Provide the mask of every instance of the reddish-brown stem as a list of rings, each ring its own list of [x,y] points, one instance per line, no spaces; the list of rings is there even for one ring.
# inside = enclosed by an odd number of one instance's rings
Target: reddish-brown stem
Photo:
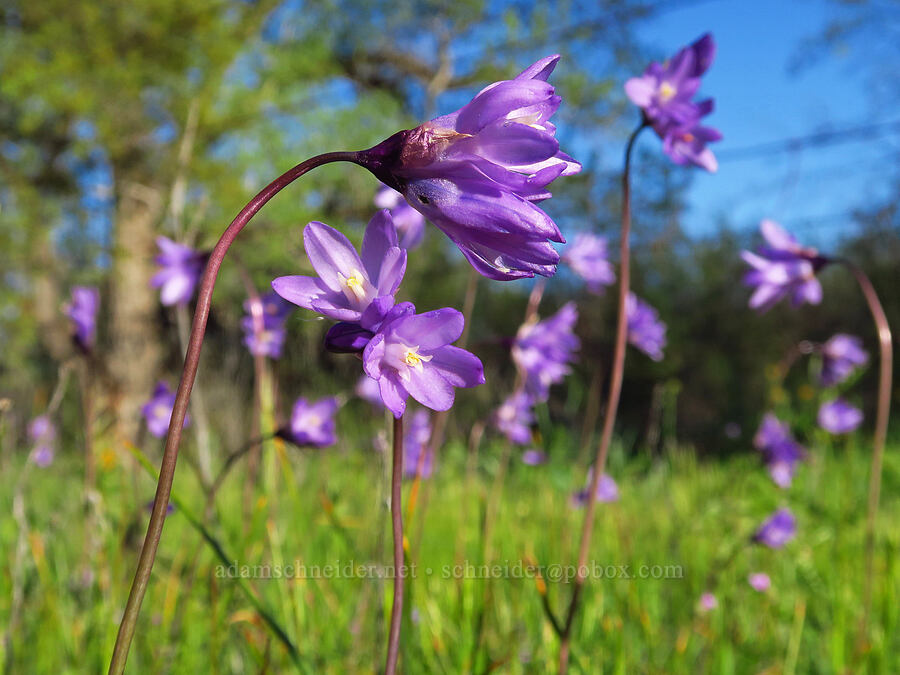
[[[621,220],[619,286],[616,332],[609,392],[600,441],[595,458],[581,537],[573,591],[566,615],[562,633],[559,660],[559,671],[561,675],[567,672],[572,630],[580,596],[586,577],[585,570],[589,551],[595,513],[597,487],[604,470],[615,421],[623,380],[627,332],[626,304],[630,288],[630,253],[629,238],[631,221],[630,208],[630,168],[632,151],[637,138],[646,125],[645,120],[631,135],[626,146],[622,182],[622,209]]]
[[[112,675],[122,675],[144,595],[146,591],[159,543],[169,501],[183,425],[193,384],[197,371],[214,288],[219,269],[228,250],[241,230],[264,205],[285,187],[312,169],[333,162],[343,161],[358,163],[359,155],[355,152],[334,152],[316,156],[299,164],[280,176],[258,193],[241,211],[226,229],[210,255],[201,283],[182,374],[177,392],[167,438],[152,512],[129,596],[120,625],[108,672]]]
[[[857,281],[874,321],[879,342],[880,355],[878,397],[875,428],[873,440],[872,461],[869,485],[865,537],[865,558],[864,581],[863,614],[860,629],[860,640],[865,639],[871,610],[874,571],[875,533],[880,494],[883,459],[889,420],[893,365],[892,336],[886,314],[875,290],[867,275],[857,265],[845,260],[840,260]]]
[[[388,648],[384,675],[394,675],[398,660],[403,599],[404,579],[403,568],[404,564],[403,545],[402,493],[403,449],[403,419],[394,417],[393,426],[393,443],[391,489],[391,508],[392,520],[394,577]]]

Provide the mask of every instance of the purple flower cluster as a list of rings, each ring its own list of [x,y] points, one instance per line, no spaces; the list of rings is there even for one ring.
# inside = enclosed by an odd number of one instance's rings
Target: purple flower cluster
[[[376,194],[374,200],[375,206],[381,209],[387,209],[398,234],[400,248],[407,250],[417,247],[423,240],[425,228],[425,217],[409,205],[401,194],[392,188],[383,184]]]
[[[762,453],[770,474],[775,484],[782,488],[790,487],[798,463],[805,457],[805,449],[793,439],[788,425],[781,422],[772,412],[766,414],[753,440],[754,447]]]
[[[599,478],[595,496],[596,501],[604,503],[608,503],[618,501],[619,497],[618,486],[612,477],[604,473]],[[589,471],[587,476],[586,487],[573,495],[572,500],[572,504],[577,507],[582,507],[586,505],[590,497],[590,485],[593,479],[593,466]]]
[[[423,453],[421,478],[430,478],[434,470],[434,453],[429,444],[431,437],[432,429],[430,421],[430,416],[426,410],[419,409],[411,416],[404,433],[403,460],[403,475],[408,478],[415,478],[418,470],[418,464]]]
[[[517,366],[525,374],[525,389],[534,401],[545,401],[549,396],[549,386],[559,382],[570,372],[569,364],[575,360],[574,353],[580,346],[580,341],[573,331],[578,318],[578,312],[574,302],[568,302],[555,315],[542,321],[525,323],[520,328],[512,346],[512,356]]]
[[[550,242],[565,242],[557,226],[535,203],[551,196],[548,187],[557,177],[578,173],[582,166],[560,150],[551,118],[562,101],[547,80],[559,59],[558,54],[541,59],[511,80],[496,82],[483,89],[463,108],[430,121],[414,129],[402,131],[361,155],[359,161],[387,185],[401,193],[409,204],[447,234],[477,271],[488,278],[505,280],[553,274],[560,257]]]
[[[242,320],[241,324],[244,334],[244,343],[253,356],[264,356],[274,359],[280,358],[286,337],[285,322],[293,307],[276,293],[270,292],[263,297],[249,300],[244,303],[244,308],[247,314]]]
[[[193,249],[188,246],[175,242],[165,237],[161,236],[157,238],[157,243],[160,253],[154,260],[161,267],[151,279],[150,284],[152,288],[160,288],[160,301],[164,306],[179,305],[187,305],[192,298],[196,287],[203,273],[207,258],[207,254]]]
[[[765,573],[758,572],[756,573],[751,573],[748,577],[748,583],[753,589],[761,593],[768,591],[771,586],[771,578]]]
[[[631,78],[625,83],[625,90],[630,100],[642,109],[646,123],[650,124],[663,141],[663,151],[678,165],[693,164],[714,173],[717,169],[717,161],[711,150],[706,147],[708,143],[721,140],[722,136],[718,130],[700,125],[702,118],[712,112],[714,106],[712,98],[697,102],[692,100],[700,86],[702,76],[710,66],[715,56],[715,45],[711,34],[705,34],[691,45],[682,49],[671,59],[662,64],[654,62],[649,65],[641,77]]]
[[[851,432],[860,426],[863,420],[863,412],[840,397],[821,404],[817,417],[817,422],[821,428],[833,434],[843,434]]]
[[[820,384],[824,387],[830,387],[841,383],[849,377],[857,367],[865,365],[868,360],[868,354],[862,347],[862,340],[858,337],[846,334],[836,334],[822,345],[822,368],[820,376]]]
[[[309,446],[319,448],[331,446],[336,442],[335,417],[338,407],[338,401],[333,397],[326,397],[311,404],[305,397],[301,397],[296,400],[292,410],[289,427],[280,431],[278,435],[287,440],[299,446]]]
[[[572,243],[567,246],[561,259],[568,264],[576,274],[584,280],[588,289],[592,293],[599,294],[603,292],[605,287],[614,283],[616,278],[612,264],[608,260],[607,242],[605,238],[590,233],[582,232],[577,235]]]
[[[176,395],[164,381],[159,381],[151,397],[142,407],[141,411],[146,422],[148,431],[157,438],[162,438],[166,436],[173,412]],[[187,427],[190,423],[190,415],[185,415],[183,427]]]
[[[71,290],[71,300],[64,308],[67,315],[72,322],[74,333],[74,338],[79,347],[87,352],[91,351],[96,341],[96,324],[100,301],[100,293],[96,287],[74,286]]]
[[[484,382],[483,367],[479,359],[467,351],[450,346],[462,333],[464,320],[461,313],[450,307],[417,315],[411,302],[395,304],[394,296],[405,272],[406,252],[399,247],[397,233],[388,211],[382,210],[372,219],[366,229],[360,256],[344,235],[323,223],[311,222],[304,230],[304,245],[317,277],[295,276],[277,278],[271,283],[275,292],[289,302],[337,320],[326,336],[326,347],[337,352],[361,353],[366,374],[378,382],[381,399],[397,418],[403,415],[409,395],[432,410],[447,410],[453,405],[456,387],[473,387]]]
[[[31,459],[37,467],[45,468],[51,464],[55,456],[56,437],[57,435],[55,426],[48,415],[40,415],[32,420],[28,426],[28,437],[34,446],[31,455]]]
[[[627,332],[628,341],[655,361],[663,360],[663,350],[666,345],[666,324],[660,320],[658,312],[650,305],[630,292],[626,302]]]
[[[495,427],[508,438],[510,442],[522,445],[530,443],[532,439],[531,427],[535,420],[532,410],[534,403],[531,397],[525,391],[518,391],[505,400],[494,413],[493,420]]]
[[[822,301],[822,288],[815,274],[829,261],[812,248],[802,247],[793,236],[772,220],[763,220],[759,227],[767,243],[755,253],[747,251],[742,252],[742,258],[752,269],[744,276],[744,284],[755,289],[749,301],[749,306],[762,312],[766,311],[788,296],[795,308],[805,303],[817,304]]]
[[[781,548],[796,536],[796,519],[788,508],[781,508],[761,524],[753,536],[753,540],[770,548],[777,549]]]

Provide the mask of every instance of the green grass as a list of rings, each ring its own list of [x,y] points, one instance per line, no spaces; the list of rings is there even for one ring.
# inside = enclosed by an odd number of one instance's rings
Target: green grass
[[[671,579],[590,579],[575,630],[571,673],[791,673],[900,672],[900,564],[900,464],[896,446],[887,452],[877,546],[874,608],[868,644],[857,642],[863,574],[863,532],[868,466],[864,446],[814,447],[790,490],[777,490],[753,456],[721,462],[699,462],[688,452],[626,461],[614,451],[611,469],[622,491],[619,503],[599,506],[591,558],[601,566],[625,566],[636,576],[643,565],[668,567]],[[401,662],[404,673],[554,673],[559,643],[543,613],[535,579],[502,577],[487,580],[454,576],[452,566],[484,564],[484,512],[491,499],[499,506],[490,541],[491,562],[516,574],[528,560],[545,566],[574,563],[583,512],[570,506],[569,495],[583,483],[584,469],[560,458],[576,454],[560,437],[548,466],[528,468],[514,457],[503,485],[495,481],[502,445],[483,444],[475,471],[468,471],[464,447],[452,443],[444,450],[407,531],[416,577],[409,580]],[[240,463],[221,491],[210,530],[236,565],[295,564],[320,567],[322,579],[247,579],[247,585],[295,644],[305,673],[371,673],[383,664],[390,580],[344,575],[347,566],[390,564],[390,534],[384,497],[386,468],[380,455],[365,449],[301,452],[288,448],[264,458],[266,483],[244,503],[244,464]],[[105,672],[148,516],[144,506],[153,494],[153,481],[118,447],[100,473],[99,497],[89,518],[83,505],[81,463],[71,452],[46,469],[23,469],[23,460],[8,461],[0,477],[0,629],[9,639],[0,645],[0,660],[11,673]],[[129,660],[129,673],[220,673],[292,672],[288,653],[239,587],[181,510],[168,519]],[[789,506],[799,519],[799,536],[780,552],[743,544],[761,520],[779,506]],[[181,462],[174,487],[192,514],[203,515],[203,498],[187,462]],[[549,603],[562,615],[571,590],[566,583],[549,581]],[[774,585],[767,594],[756,593],[746,581],[752,571],[767,571]],[[719,608],[706,614],[697,611],[697,598],[707,589],[717,594]],[[325,578],[325,565],[337,565],[339,578]],[[731,565],[717,569],[737,549]]]

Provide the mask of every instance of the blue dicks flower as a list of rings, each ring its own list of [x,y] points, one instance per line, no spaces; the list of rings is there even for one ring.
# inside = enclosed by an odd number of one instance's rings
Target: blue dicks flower
[[[248,300],[244,304],[244,308],[247,314],[242,320],[241,324],[244,335],[244,343],[253,356],[264,356],[274,359],[280,358],[286,337],[285,321],[292,310],[292,305],[273,292],[269,292],[261,298]]]
[[[271,283],[276,293],[289,302],[337,320],[357,323],[367,330],[375,330],[394,303],[394,296],[405,272],[406,251],[399,249],[396,230],[387,211],[381,211],[375,215],[367,226],[360,255],[346,237],[337,230],[319,222],[310,222],[304,230],[304,243],[307,254],[318,277],[300,276],[279,277]]]
[[[407,250],[415,248],[421,243],[424,236],[425,224],[424,216],[408,204],[400,193],[388,186],[382,184],[375,196],[374,203],[380,209],[386,209],[390,212],[391,218],[398,234],[400,248]]]
[[[702,612],[709,612],[715,610],[718,606],[718,601],[715,595],[710,592],[704,592],[701,596],[699,602],[699,607]]]
[[[820,427],[832,434],[842,434],[851,432],[860,426],[864,417],[862,411],[840,397],[822,404],[818,412],[817,421]]]
[[[822,368],[820,376],[820,384],[824,387],[834,386],[846,380],[856,368],[865,365],[868,360],[868,353],[862,348],[862,341],[859,337],[839,333],[831,337],[822,347]]]
[[[432,410],[447,410],[453,405],[456,387],[472,387],[485,383],[482,362],[470,352],[450,345],[462,335],[464,320],[463,315],[454,309],[446,308],[420,314],[410,314],[398,305],[387,315],[379,329],[363,351],[363,362],[366,373],[379,383],[381,397],[386,407],[398,418],[402,416],[409,396]]]
[[[619,491],[616,482],[609,475],[604,473],[599,478],[596,492],[595,501],[603,503],[608,503],[618,501],[619,497]],[[572,505],[579,507],[583,507],[588,503],[590,495],[590,487],[593,477],[593,468],[591,468],[588,473],[586,484],[585,488],[577,492],[572,498]]]
[[[748,576],[748,582],[751,587],[758,592],[763,593],[769,590],[771,586],[771,580],[768,574],[760,572],[752,573]]]
[[[797,466],[806,454],[803,447],[793,439],[788,425],[781,422],[772,412],[766,414],[753,440],[754,447],[762,453],[768,468],[769,473],[776,485],[782,488],[790,487]]]
[[[30,440],[34,445],[31,455],[31,459],[37,467],[45,468],[51,464],[55,456],[56,435],[56,430],[55,426],[48,415],[40,415],[32,420],[28,427],[28,436]]]
[[[403,475],[408,478],[414,478],[418,475],[422,478],[426,479],[432,476],[434,469],[434,453],[429,444],[431,437],[432,430],[429,413],[425,410],[419,409],[411,416],[404,433],[403,462]],[[418,467],[421,458],[422,464],[421,474],[418,474]]]
[[[583,232],[577,235],[572,243],[567,246],[561,259],[568,264],[576,274],[584,280],[589,291],[596,294],[602,293],[605,287],[615,283],[615,273],[612,265],[608,259],[607,243],[606,238],[589,233]]]
[[[781,548],[796,536],[796,520],[790,510],[783,508],[777,511],[760,526],[753,536],[753,540],[770,548],[777,549]]]
[[[793,306],[797,307],[804,303],[819,304],[822,298],[822,288],[815,274],[829,261],[819,255],[816,249],[802,247],[793,236],[772,220],[763,220],[760,229],[768,245],[758,249],[757,253],[742,251],[742,259],[753,268],[744,277],[744,284],[756,288],[748,303],[750,307],[765,312],[786,297],[790,297]]]
[[[196,287],[203,273],[207,258],[207,254],[193,249],[188,246],[177,243],[165,237],[161,236],[157,238],[157,245],[161,253],[154,259],[161,269],[151,278],[150,285],[154,288],[160,288],[160,301],[164,306],[181,305],[187,305],[192,298]]]
[[[332,445],[336,442],[335,417],[338,407],[337,400],[333,397],[327,397],[311,403],[305,397],[299,397],[293,406],[289,427],[279,432],[280,436],[297,445],[321,448]]]
[[[537,466],[546,463],[548,459],[546,453],[533,448],[524,451],[521,457],[521,461],[525,464],[531,466]]]
[[[513,443],[524,445],[530,443],[532,439],[531,426],[535,420],[532,410],[534,403],[530,396],[525,391],[519,391],[506,399],[495,412],[493,421],[498,430],[502,433]]]
[[[549,242],[565,242],[557,226],[535,203],[551,196],[547,186],[557,178],[578,173],[582,166],[560,150],[551,119],[561,100],[547,80],[560,57],[556,55],[541,59],[512,80],[497,82],[480,91],[465,107],[410,130],[399,132],[378,146],[360,154],[360,163],[405,197],[406,201],[448,235],[478,272],[491,279],[508,280],[541,275],[552,276],[560,256]]]
[[[65,307],[65,312],[72,322],[75,340],[81,349],[87,352],[91,351],[96,341],[96,321],[100,300],[100,293],[96,287],[74,286],[71,291],[71,300]]]
[[[545,401],[549,396],[549,386],[559,382],[570,372],[569,364],[575,360],[574,353],[580,346],[580,341],[573,331],[578,318],[578,312],[574,302],[569,302],[551,317],[542,321],[523,324],[519,329],[512,348],[512,357],[519,369],[525,374],[525,390],[535,401]]]
[[[166,436],[173,412],[176,395],[163,380],[156,385],[152,396],[142,407],[141,411],[146,422],[148,431],[157,438],[162,438]],[[183,427],[187,427],[190,423],[190,415],[185,415]]]
[[[667,344],[666,334],[666,324],[660,320],[658,312],[650,305],[630,292],[626,302],[627,336],[630,343],[656,361],[663,360],[663,350]]]

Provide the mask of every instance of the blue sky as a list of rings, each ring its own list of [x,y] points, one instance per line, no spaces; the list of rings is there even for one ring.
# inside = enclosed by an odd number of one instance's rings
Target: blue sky
[[[826,131],[857,127],[871,123],[900,121],[900,111],[876,110],[859,66],[869,56],[865,41],[859,41],[792,74],[790,65],[800,54],[805,40],[818,36],[829,20],[836,17],[834,4],[820,0],[793,1],[785,0],[708,0],[665,11],[639,31],[645,43],[669,55],[707,30],[713,33],[719,46],[716,61],[704,80],[702,94],[716,98],[716,111],[708,120],[722,131],[725,139],[714,147],[721,158],[719,173],[711,176],[699,170],[690,191],[687,231],[700,235],[716,231],[723,216],[737,229],[753,228],[763,216],[780,221],[812,244],[822,245],[853,232],[848,215],[853,209],[888,195],[894,184],[890,180],[900,145],[900,124],[874,138],[800,150],[740,158],[740,149]],[[650,134],[641,143],[658,142]]]

